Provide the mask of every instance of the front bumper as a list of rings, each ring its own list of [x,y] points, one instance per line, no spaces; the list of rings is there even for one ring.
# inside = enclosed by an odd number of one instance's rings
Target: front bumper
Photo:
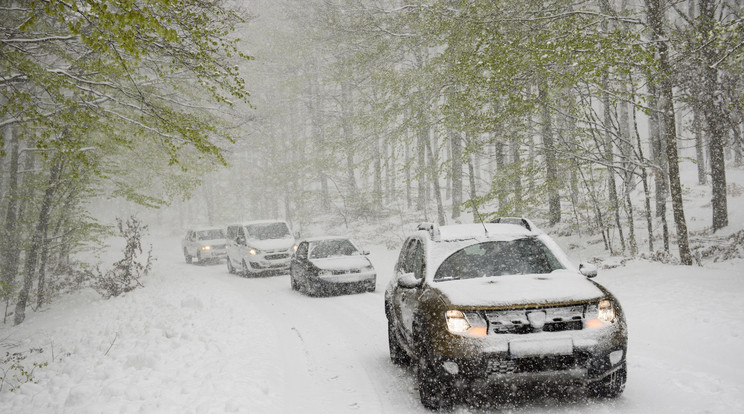
[[[290,268],[290,264],[292,253],[291,249],[289,250],[283,250],[269,251],[253,256],[249,256],[249,260],[252,271],[259,272],[277,270],[287,270]]]
[[[592,383],[605,377],[625,366],[627,347],[627,338],[622,330],[616,326],[609,326],[598,330],[584,329],[579,331],[557,332],[545,332],[519,335],[503,334],[490,334],[484,338],[466,338],[448,334],[449,341],[439,341],[444,347],[432,350],[433,366],[442,378],[451,380],[455,383],[464,381],[471,384],[508,384],[541,383],[547,382],[579,385]]]
[[[336,275],[321,276],[313,277],[311,282],[315,290],[326,293],[339,293],[353,291],[370,291],[375,289],[376,285],[376,272],[361,272],[359,273],[348,273]]]
[[[224,248],[215,248],[213,247],[209,249],[199,249],[198,254],[198,258],[202,260],[215,259],[223,259],[227,257],[227,250]]]

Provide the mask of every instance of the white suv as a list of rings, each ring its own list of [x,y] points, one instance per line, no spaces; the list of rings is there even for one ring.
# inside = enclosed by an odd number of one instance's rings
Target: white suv
[[[295,240],[286,222],[274,220],[262,220],[229,225],[227,229],[227,241],[228,245],[227,260],[227,266],[230,273],[240,272],[245,276],[252,274],[257,274],[268,271],[285,271],[289,269],[291,256],[296,248]]]

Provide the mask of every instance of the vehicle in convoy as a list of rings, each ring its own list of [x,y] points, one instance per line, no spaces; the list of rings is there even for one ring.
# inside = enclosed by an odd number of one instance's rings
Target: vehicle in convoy
[[[413,364],[418,379],[421,403],[431,409],[449,407],[460,399],[466,399],[476,392],[488,395],[485,391],[508,390],[515,386],[532,384],[582,387],[590,396],[613,398],[623,393],[626,379],[627,326],[620,303],[606,288],[589,279],[597,275],[596,267],[589,265],[574,266],[554,241],[527,219],[509,218],[492,223],[439,226],[429,223],[423,225],[404,242],[385,296],[390,358],[396,364]]]
[[[349,239],[341,237],[320,237],[305,239],[298,243],[298,247],[292,258],[290,265],[290,278],[292,290],[301,290],[309,294],[318,295],[326,295],[356,292],[373,292],[376,287],[376,271],[367,256],[368,252],[362,250]]]
[[[182,249],[186,263],[192,263],[194,258],[200,263],[208,261],[218,261],[226,257],[226,242],[224,228],[207,227],[201,228],[188,229],[181,241]]]
[[[229,225],[227,229],[227,239],[228,243],[227,256],[227,268],[230,273],[241,272],[244,276],[255,275],[270,271],[280,272],[289,270],[290,260],[295,248],[295,239],[286,222],[274,220],[261,220]]]

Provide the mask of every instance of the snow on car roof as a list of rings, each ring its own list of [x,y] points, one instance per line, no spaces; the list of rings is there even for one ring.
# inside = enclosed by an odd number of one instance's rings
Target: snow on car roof
[[[197,232],[202,231],[218,230],[222,231],[226,228],[223,226],[190,226],[192,227],[187,227],[188,230]]]
[[[348,237],[340,236],[318,236],[314,237],[308,237],[304,239],[302,241],[313,242],[331,240],[352,240]]]
[[[440,237],[442,241],[446,241],[488,238],[489,239],[499,238],[506,235],[508,240],[515,236],[527,236],[535,234],[521,226],[513,224],[497,223],[474,223],[470,224],[448,225],[439,227]],[[486,229],[488,233],[486,236]]]
[[[284,220],[251,220],[253,221],[248,221],[230,224],[232,225],[247,226],[247,225],[262,224],[280,223],[289,224]]]

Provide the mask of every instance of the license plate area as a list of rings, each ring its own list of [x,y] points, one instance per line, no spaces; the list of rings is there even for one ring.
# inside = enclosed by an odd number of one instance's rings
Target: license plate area
[[[530,358],[542,356],[563,355],[573,355],[573,340],[570,338],[542,338],[540,339],[523,339],[510,341],[509,346],[509,353],[512,358]]]

